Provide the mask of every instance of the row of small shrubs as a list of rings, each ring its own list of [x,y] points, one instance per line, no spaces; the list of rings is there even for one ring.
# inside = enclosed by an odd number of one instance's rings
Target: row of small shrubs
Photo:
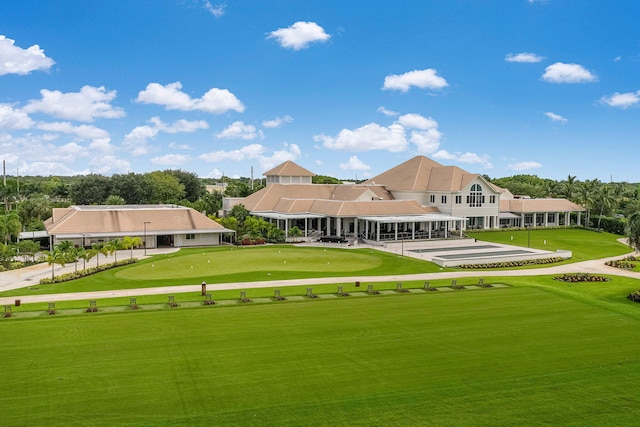
[[[0,264],[0,272],[11,270],[14,270],[24,268],[24,267],[36,264],[35,262],[34,262],[13,261],[7,265],[4,265]]]
[[[550,258],[546,258],[526,260],[519,260],[499,262],[479,264],[464,264],[457,266],[457,268],[466,269],[487,269],[500,268],[517,267],[531,265],[541,265],[553,263],[560,262],[565,260],[565,258],[557,257]]]
[[[40,279],[39,284],[49,284],[65,282],[81,278],[113,268],[131,264],[137,262],[137,258],[130,259],[120,260],[116,262],[104,264],[99,266],[89,268],[59,275],[52,278],[49,277]]]
[[[525,227],[507,227],[503,228],[493,229],[489,228],[469,229],[465,230],[465,236],[466,232],[473,233],[479,233],[490,232],[503,231],[507,232],[512,231],[525,231],[529,229]],[[570,225],[568,226],[546,226],[548,227],[540,226],[535,226],[531,227],[531,230],[540,229],[548,230],[571,229],[581,229],[585,228],[581,225]]]
[[[631,301],[640,303],[640,289],[629,294],[627,297]]]
[[[626,259],[621,259],[623,260],[612,260],[605,262],[605,265],[618,268],[627,270],[631,270],[635,267],[635,263],[630,261]]]
[[[610,278],[600,275],[596,275],[588,273],[567,273],[562,275],[554,277],[554,281],[555,280],[566,282],[605,282],[610,281]]]

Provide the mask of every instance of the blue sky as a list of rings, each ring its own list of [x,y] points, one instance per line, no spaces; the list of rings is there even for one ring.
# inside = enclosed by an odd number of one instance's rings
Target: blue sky
[[[288,159],[320,174],[350,179],[371,177],[416,155],[425,155],[443,164],[494,177],[529,174],[560,180],[574,174],[577,178],[640,182],[637,154],[640,131],[640,2],[635,0],[415,0],[378,1],[234,0],[17,0],[3,2],[0,18],[0,159],[5,160],[8,174],[35,175],[110,174],[173,169],[192,171],[202,177],[249,176],[253,167],[255,176]]]

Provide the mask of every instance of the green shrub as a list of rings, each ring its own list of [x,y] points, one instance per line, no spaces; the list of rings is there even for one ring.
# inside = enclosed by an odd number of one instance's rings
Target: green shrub
[[[631,301],[640,303],[640,289],[629,294],[627,297]]]
[[[457,268],[466,269],[492,269],[514,267],[518,267],[530,265],[540,265],[553,263],[560,262],[565,260],[565,258],[557,257],[551,257],[553,258],[548,258],[525,260],[520,260],[499,262],[479,264],[465,264],[457,266]]]
[[[587,273],[566,273],[566,274],[559,276],[554,277],[554,281],[555,280],[566,282],[603,282],[610,281],[610,278],[604,276]]]
[[[105,264],[98,266],[59,275],[52,278],[49,277],[40,279],[39,284],[49,284],[65,282],[77,279],[84,277],[103,271],[113,268],[122,266],[130,264],[137,262],[137,259],[128,259],[120,260],[116,262]]]

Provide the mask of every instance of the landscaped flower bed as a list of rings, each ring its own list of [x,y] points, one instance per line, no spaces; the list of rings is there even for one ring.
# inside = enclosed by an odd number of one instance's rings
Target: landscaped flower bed
[[[566,273],[566,274],[559,276],[554,277],[554,281],[555,280],[566,282],[603,282],[610,281],[610,278],[604,276],[587,273]]]
[[[56,276],[52,278],[44,278],[40,279],[39,284],[46,284],[59,283],[77,279],[84,277],[103,271],[113,268],[130,264],[134,263],[138,260],[134,258],[135,259],[127,259],[81,270],[63,274]]]
[[[635,291],[628,295],[627,298],[632,301],[640,303],[640,290],[636,291]]]
[[[605,265],[614,267],[627,270],[632,270],[635,266],[635,264],[626,258],[622,260],[613,260],[605,262]],[[632,257],[633,261],[635,261],[635,257]]]
[[[525,260],[520,260],[500,262],[489,263],[481,264],[463,264],[456,267],[464,269],[476,269],[499,268],[518,267],[522,266],[533,265],[540,265],[553,263],[560,262],[565,260],[565,258],[557,257],[550,258],[546,258]]]

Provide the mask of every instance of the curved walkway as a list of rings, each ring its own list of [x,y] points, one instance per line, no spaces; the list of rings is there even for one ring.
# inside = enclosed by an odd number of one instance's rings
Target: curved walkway
[[[410,274],[402,275],[337,277],[268,281],[238,282],[206,285],[208,291],[291,286],[360,282],[426,281],[441,279],[455,279],[459,278],[497,276],[499,277],[549,275],[581,272],[595,274],[605,274],[640,279],[640,273],[609,267],[604,264],[607,260],[619,259],[625,256],[612,257],[557,266],[518,270],[481,270]],[[201,292],[201,284],[189,285],[100,291],[5,297],[0,298],[0,305],[6,305],[13,304],[18,299],[23,303],[31,303],[76,300],[86,300],[122,297],[197,292]],[[46,264],[40,264],[35,266],[0,273],[0,291],[23,288],[37,283],[41,277],[48,277],[51,273],[51,267]],[[74,265],[56,269],[55,273],[59,274],[69,271],[73,271]],[[149,250],[149,255],[167,252],[163,250]],[[119,255],[120,259],[128,257],[129,253]],[[110,262],[114,259],[104,259],[100,262]]]

